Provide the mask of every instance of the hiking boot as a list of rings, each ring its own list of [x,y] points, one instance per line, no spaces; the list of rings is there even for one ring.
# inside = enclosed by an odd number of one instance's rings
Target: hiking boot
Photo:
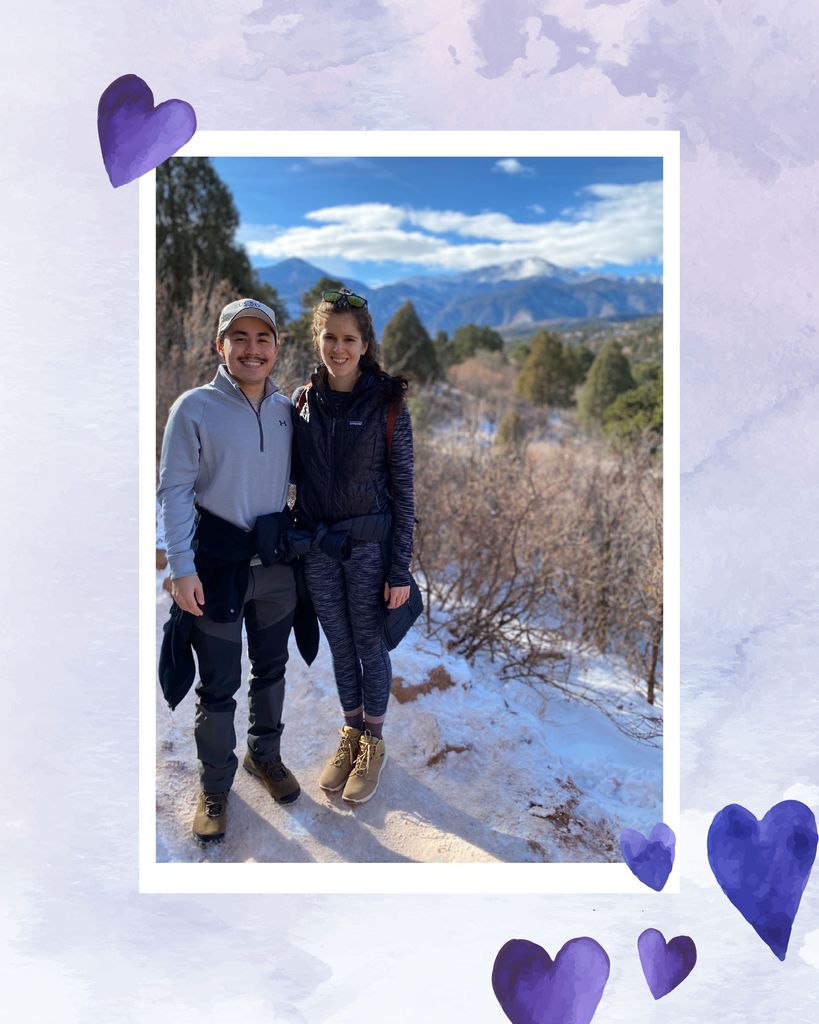
[[[204,844],[222,840],[226,829],[228,792],[209,793],[201,791],[199,795],[192,828],[195,839]]]
[[[358,755],[342,794],[343,800],[354,803],[365,803],[375,794],[382,769],[386,761],[386,756],[384,740],[375,737],[367,730],[360,738]]]
[[[243,766],[250,774],[258,778],[277,803],[288,804],[296,800],[300,794],[300,787],[296,778],[283,763],[280,757],[274,760],[262,762],[254,759],[249,751],[245,755]]]
[[[337,750],[331,759],[326,764],[319,778],[319,787],[328,792],[336,792],[344,786],[353,768],[359,752],[359,743],[362,733],[353,727],[346,725],[337,731],[341,738]]]

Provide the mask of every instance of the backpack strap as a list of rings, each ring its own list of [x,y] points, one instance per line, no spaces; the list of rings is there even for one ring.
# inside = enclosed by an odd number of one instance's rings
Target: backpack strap
[[[307,392],[312,387],[312,383],[310,380],[304,387],[299,396],[296,405],[296,412],[300,413],[307,399]]]

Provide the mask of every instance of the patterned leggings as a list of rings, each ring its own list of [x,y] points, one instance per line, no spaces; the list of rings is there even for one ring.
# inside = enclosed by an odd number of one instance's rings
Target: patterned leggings
[[[374,721],[385,716],[389,696],[392,674],[390,658],[383,637],[384,601],[383,592],[386,575],[380,545],[376,543],[363,543],[353,547],[349,560],[340,562],[320,552],[305,555],[305,578],[318,618],[330,646],[336,682],[342,709],[347,714],[363,707],[367,718]]]

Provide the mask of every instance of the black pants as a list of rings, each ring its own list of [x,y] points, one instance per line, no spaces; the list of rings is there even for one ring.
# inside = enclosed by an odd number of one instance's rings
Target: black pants
[[[197,702],[194,731],[203,789],[210,793],[230,790],[238,764],[234,723],[235,695],[241,684],[242,622],[246,628],[250,665],[248,748],[258,761],[271,761],[279,756],[285,684],[284,672],[288,656],[287,644],[296,602],[294,577],[290,566],[251,567],[242,613],[234,623],[216,623],[204,616],[195,621],[192,641],[199,667],[199,680],[196,687]]]

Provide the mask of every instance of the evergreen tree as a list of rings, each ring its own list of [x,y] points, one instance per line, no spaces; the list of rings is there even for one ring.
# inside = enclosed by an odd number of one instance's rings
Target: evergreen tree
[[[525,341],[519,341],[513,346],[511,353],[511,358],[514,365],[519,368],[522,368],[531,350],[530,344]]]
[[[207,158],[176,158],[159,165],[156,172],[156,239],[157,277],[168,289],[172,304],[184,308],[190,299],[192,279],[198,274],[216,281],[226,280],[239,292],[248,292],[255,278],[245,250],[235,245],[234,236],[239,224],[239,217],[229,189],[220,179]]]
[[[384,328],[381,340],[381,347],[385,368],[394,373],[409,373],[422,381],[430,381],[439,375],[439,368],[434,345],[409,299],[396,312]]]
[[[567,357],[565,348],[556,334],[546,331],[539,331],[532,340],[530,350],[516,382],[516,393],[534,404],[564,407],[570,405],[574,380],[574,366]]]
[[[604,411],[604,433],[611,439],[632,443],[640,436],[649,432],[661,439],[663,430],[663,391],[662,370],[659,375],[649,377],[636,387],[620,394]]]
[[[576,387],[582,384],[595,358],[593,351],[585,345],[580,344],[575,346],[566,346],[566,352],[567,358],[572,368],[573,380],[574,387]]]
[[[635,383],[628,360],[618,342],[609,341],[601,348],[590,368],[578,396],[578,414],[580,419],[589,425],[602,423],[604,412],[620,394],[635,388]]]
[[[511,406],[505,411],[498,424],[495,439],[495,443],[500,447],[511,452],[517,452],[522,448],[525,438],[525,426],[519,410],[515,406]]]
[[[178,320],[189,305],[195,284],[207,294],[225,284],[238,296],[256,297],[271,306],[277,315],[277,322],[284,322],[286,312],[274,288],[260,282],[243,247],[236,244],[234,238],[239,222],[239,215],[229,189],[219,177],[207,158],[173,158],[158,166],[156,173],[156,271],[168,309],[165,314],[169,320]],[[166,346],[173,343],[165,339]]]
[[[443,369],[452,365],[455,361],[450,340],[446,332],[440,329],[436,334],[433,343],[439,368]]]
[[[453,362],[458,363],[463,362],[473,356],[477,350],[481,348],[493,351],[503,351],[504,346],[502,337],[490,327],[469,324],[457,328],[452,337],[451,345]]]

